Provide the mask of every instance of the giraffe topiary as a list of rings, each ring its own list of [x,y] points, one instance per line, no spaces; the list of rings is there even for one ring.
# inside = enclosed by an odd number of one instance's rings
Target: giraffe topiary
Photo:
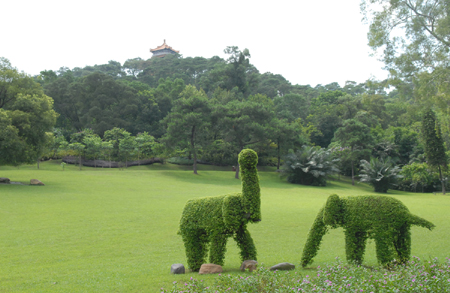
[[[227,239],[232,236],[240,248],[240,255],[242,260],[256,260],[256,248],[247,228],[247,222],[257,222],[261,221],[260,203],[260,189],[257,168],[258,157],[255,151],[249,149],[245,149],[240,152],[238,160],[242,179],[242,193],[238,193],[212,197],[208,197],[191,200],[187,202],[182,214],[179,233],[182,237],[185,247],[188,266],[192,271],[198,271],[205,261],[209,246],[209,262],[214,264],[223,265],[226,248]]]

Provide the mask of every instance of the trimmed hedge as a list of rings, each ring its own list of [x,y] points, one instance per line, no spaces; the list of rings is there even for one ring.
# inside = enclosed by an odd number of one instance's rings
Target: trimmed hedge
[[[198,271],[200,267],[205,261],[209,246],[209,262],[220,265],[224,265],[224,257],[226,249],[227,238],[232,237],[237,243],[241,251],[240,255],[242,260],[256,260],[256,248],[246,226],[248,222],[257,222],[261,220],[260,203],[260,191],[259,180],[256,167],[258,160],[257,153],[250,149],[243,149],[239,155],[239,162],[242,181],[242,193],[195,199],[187,202],[182,214],[179,233],[182,237],[185,247],[188,266],[192,271]]]
[[[328,199],[325,205],[319,212],[309,232],[302,256],[301,263],[303,267],[311,264],[319,249],[323,235],[328,231],[328,227],[332,228],[343,227],[345,234],[347,262],[362,264],[366,242],[368,238],[375,239],[377,260],[380,264],[386,265],[395,259],[402,264],[409,260],[411,251],[411,244],[410,225],[417,225],[431,230],[435,226],[431,222],[410,213],[406,206],[398,200],[390,197],[380,196],[361,196],[342,198],[333,193]]]

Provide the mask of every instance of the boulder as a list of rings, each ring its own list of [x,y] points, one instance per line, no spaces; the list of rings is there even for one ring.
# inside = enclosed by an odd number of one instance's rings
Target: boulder
[[[173,264],[171,267],[171,273],[174,274],[185,274],[185,268],[183,264]]]
[[[212,264],[202,264],[201,268],[200,266],[199,274],[209,274],[222,273],[223,271],[222,267],[220,265]]]
[[[240,268],[240,270],[244,272],[247,268],[248,269],[250,273],[251,272],[256,269],[258,262],[254,260],[245,260],[242,264]]]
[[[10,179],[8,178],[0,177],[0,183],[10,184],[8,183],[10,183]]]
[[[41,180],[35,179],[31,179],[30,181],[30,185],[46,185],[40,181]]]
[[[283,262],[285,263],[282,263],[275,265],[270,268],[271,271],[278,270],[290,270],[295,269],[295,265],[292,264],[287,262]]]

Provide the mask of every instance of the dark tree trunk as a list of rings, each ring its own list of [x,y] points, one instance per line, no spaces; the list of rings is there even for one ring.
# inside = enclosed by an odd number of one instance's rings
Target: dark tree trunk
[[[280,149],[279,142],[277,147],[278,151],[277,164],[277,170],[281,169],[280,168]]]
[[[443,180],[442,172],[441,167],[442,166],[437,167],[439,168],[439,171],[440,179],[442,187],[442,192],[444,196],[446,194],[445,183]]]
[[[352,160],[352,185],[354,186],[355,185],[354,178],[354,163]]]
[[[239,162],[236,167],[235,179],[239,179]]]
[[[195,124],[192,128],[191,133],[191,140],[190,138],[191,149],[194,157],[193,168],[193,173],[197,175],[198,175],[197,168],[197,156],[195,148]]]

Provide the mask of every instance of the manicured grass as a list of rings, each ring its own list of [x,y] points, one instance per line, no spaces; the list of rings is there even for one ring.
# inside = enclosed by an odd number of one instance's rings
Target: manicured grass
[[[0,176],[26,183],[33,178],[41,180],[46,186],[0,185],[0,292],[157,292],[162,287],[171,288],[173,281],[183,282],[192,277],[200,277],[195,273],[174,276],[169,273],[171,264],[186,262],[183,244],[177,232],[182,209],[189,198],[226,194],[240,191],[240,184],[229,167],[199,166],[199,176],[193,175],[189,166],[165,165],[140,166],[121,170],[116,169],[86,168],[79,172],[76,166],[66,165],[64,172],[57,161],[41,163],[41,169],[37,170],[35,166],[9,167],[0,167]],[[353,187],[344,177],[339,181],[330,181],[327,187],[309,187],[289,184],[279,179],[278,174],[269,169],[260,173],[262,201],[262,222],[248,225],[258,250],[258,261],[268,267],[281,262],[291,262],[298,266],[308,231],[318,211],[330,194],[336,193],[340,196],[374,194],[368,185],[358,184]],[[431,232],[422,228],[412,227],[412,254],[423,259],[437,257],[442,260],[449,255],[447,242],[449,238],[450,224],[448,217],[450,197],[440,195],[399,192],[395,191],[387,194],[399,199],[415,214],[425,218],[438,226]],[[313,266],[334,262],[335,257],[345,260],[343,229],[335,229],[326,235]],[[224,265],[225,274],[239,275],[240,261],[235,243],[230,239]],[[373,240],[367,247],[365,265],[376,265]],[[200,276],[205,281],[212,280],[216,276]],[[299,267],[295,272],[304,273]]]

